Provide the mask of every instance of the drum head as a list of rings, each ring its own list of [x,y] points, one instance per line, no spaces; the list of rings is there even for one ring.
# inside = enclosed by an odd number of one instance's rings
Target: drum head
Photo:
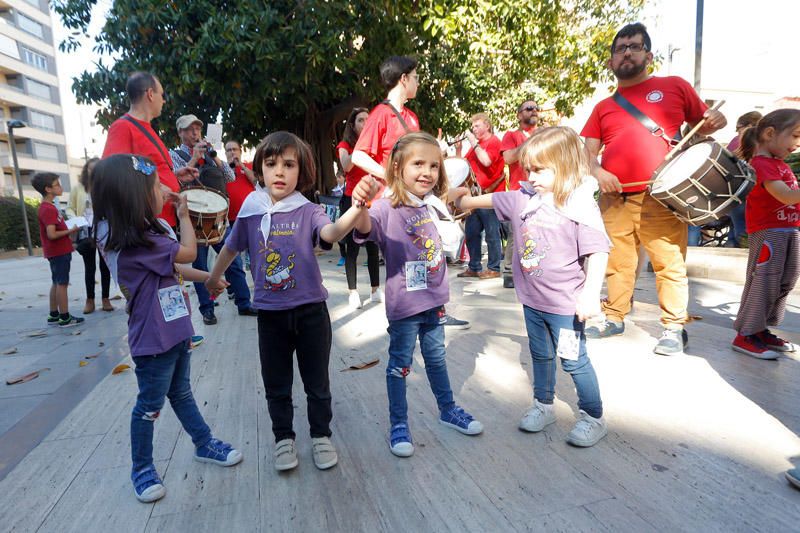
[[[444,159],[445,172],[449,180],[449,186],[453,188],[461,186],[467,179],[471,173],[471,169],[468,161],[465,159],[457,157]]]
[[[187,197],[188,205],[189,210],[198,213],[218,213],[227,210],[228,204],[227,200],[224,196],[217,192],[212,190],[201,188],[195,188],[184,191]]]
[[[675,156],[659,173],[651,188],[651,194],[655,194],[670,189],[693,175],[711,156],[714,144],[710,142],[704,142],[694,145]]]

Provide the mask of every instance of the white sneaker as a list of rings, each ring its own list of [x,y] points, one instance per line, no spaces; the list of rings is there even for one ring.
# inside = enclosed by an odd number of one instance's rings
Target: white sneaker
[[[312,450],[314,463],[317,468],[321,470],[325,470],[335,466],[338,462],[338,455],[335,448],[328,437],[321,437],[317,438],[312,438]]]
[[[284,439],[276,443],[274,453],[275,468],[279,471],[283,471],[290,470],[298,466],[298,461],[294,439]]]
[[[384,301],[384,297],[382,289],[379,286],[375,291],[371,293],[370,300],[371,302],[376,303],[380,303]]]
[[[595,444],[607,434],[607,427],[603,418],[596,419],[592,417],[582,410],[580,410],[580,417],[573,428],[567,436],[567,442],[578,447],[589,447]]]
[[[553,405],[542,404],[538,400],[534,399],[534,404],[523,417],[519,424],[519,429],[528,432],[538,432],[543,430],[546,426],[555,422],[555,417]]]
[[[362,302],[359,295],[357,291],[351,291],[349,295],[349,307],[352,309],[360,309],[362,306]]]

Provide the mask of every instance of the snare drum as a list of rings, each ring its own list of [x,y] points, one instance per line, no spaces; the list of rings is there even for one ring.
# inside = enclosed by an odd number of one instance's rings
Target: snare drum
[[[755,173],[747,163],[737,158],[719,144],[711,140],[704,140],[689,147],[661,165],[654,173],[654,180],[649,189],[650,195],[660,203],[672,211],[677,218],[690,225],[701,226],[724,218],[732,209],[743,202],[755,183]]]
[[[203,187],[192,187],[184,191],[187,197],[189,214],[196,236],[197,244],[204,245],[210,245],[217,244],[223,239],[227,225],[228,201],[223,195],[211,189]]]
[[[463,186],[468,188],[473,196],[481,195],[481,191],[477,185],[476,179],[469,163],[466,159],[458,157],[452,157],[444,160],[444,169],[451,189]],[[466,216],[469,212],[462,212],[458,210],[451,204],[451,208],[454,216],[457,220]]]

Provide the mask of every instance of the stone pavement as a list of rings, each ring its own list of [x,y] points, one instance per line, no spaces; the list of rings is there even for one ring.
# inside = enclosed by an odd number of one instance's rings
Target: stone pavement
[[[642,275],[624,337],[589,343],[589,352],[598,373],[610,431],[608,437],[591,449],[575,449],[563,442],[576,417],[575,393],[568,375],[558,371],[556,423],[537,435],[521,433],[515,426],[531,402],[530,359],[520,309],[512,291],[502,289],[500,280],[460,281],[451,269],[451,314],[472,321],[471,330],[447,332],[448,366],[456,399],[486,425],[485,434],[467,438],[436,423],[436,409],[418,356],[408,382],[411,427],[418,450],[412,459],[400,460],[389,453],[386,441],[387,413],[384,372],[388,342],[383,305],[369,304],[353,314],[347,310],[344,271],[335,267],[336,255],[320,256],[334,331],[331,371],[334,404],[333,439],[340,452],[340,465],[323,473],[312,466],[302,388],[296,375],[295,399],[300,467],[288,474],[277,474],[272,463],[272,437],[258,368],[255,319],[237,316],[233,303],[221,297],[218,326],[204,327],[195,313],[196,328],[207,340],[193,354],[193,381],[197,401],[215,434],[236,444],[246,456],[242,464],[229,470],[191,461],[191,442],[167,407],[156,424],[155,459],[169,493],[161,502],[145,506],[134,499],[129,479],[129,419],[137,387],[131,370],[110,376],[110,369],[127,358],[125,313],[93,313],[83,326],[62,330],[45,326],[49,273],[42,257],[0,261],[0,354],[0,371],[0,529],[12,531],[300,531],[419,531],[626,530],[795,530],[800,512],[800,493],[787,485],[781,474],[800,460],[800,390],[800,355],[792,354],[775,361],[758,361],[730,351],[731,324],[741,292],[741,284],[704,279],[692,280],[690,313],[703,318],[689,325],[690,345],[685,356],[662,358],[650,353],[660,331],[652,273]],[[800,343],[800,298],[793,293],[781,334]],[[82,262],[76,253],[72,265],[71,306],[80,312],[83,300]],[[38,378],[20,385],[5,385],[5,379],[47,367]],[[341,372],[351,364],[378,356],[382,363],[368,370]],[[367,299],[366,268],[358,268],[362,296]]]

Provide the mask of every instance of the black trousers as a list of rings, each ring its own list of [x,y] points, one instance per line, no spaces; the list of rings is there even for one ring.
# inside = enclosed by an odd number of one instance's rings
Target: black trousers
[[[95,297],[95,287],[96,259],[99,255],[101,282],[102,298],[107,299],[110,293],[110,272],[103,258],[93,245],[90,249],[81,254],[84,262],[85,270],[85,283],[87,299],[93,300]]]
[[[349,290],[355,290],[357,287],[356,273],[357,269],[357,260],[361,245],[357,244],[353,239],[353,232],[350,232],[345,238],[346,253],[345,260],[345,265],[346,277]],[[369,241],[363,244],[367,251],[367,259],[368,269],[371,287],[380,287],[379,257],[379,249],[376,243]],[[343,196],[340,203],[340,210],[342,214],[352,206],[352,197],[348,196]]]
[[[331,324],[326,302],[301,305],[293,309],[277,311],[258,310],[258,328],[261,369],[275,442],[288,438],[294,439],[292,394],[294,353],[297,353],[298,367],[307,398],[307,410],[311,438],[331,436],[330,423],[332,415],[330,385],[328,369],[332,337]]]

